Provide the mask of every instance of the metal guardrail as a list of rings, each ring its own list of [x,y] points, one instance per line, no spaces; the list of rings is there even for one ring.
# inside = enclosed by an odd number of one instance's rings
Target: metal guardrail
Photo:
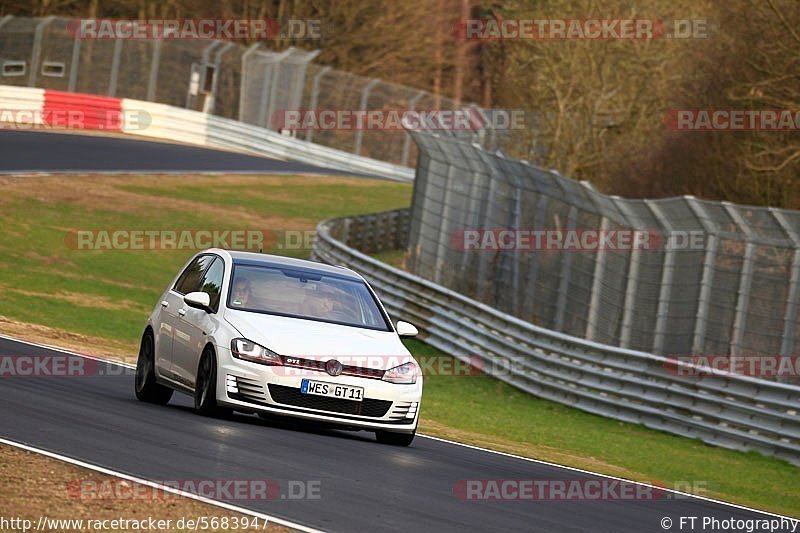
[[[420,330],[422,340],[465,362],[482,361],[484,371],[531,394],[592,413],[743,451],[752,450],[784,459],[800,467],[800,388],[739,375],[720,375],[712,377],[682,376],[668,369],[675,361],[658,355],[600,344],[535,326],[431,282],[378,261],[349,245],[353,243],[369,253],[403,247],[408,233],[409,211],[402,210],[363,216],[328,220],[318,225],[312,258],[328,263],[347,266],[363,274],[377,291],[392,316],[412,321]]]
[[[213,148],[237,151],[300,162],[332,169],[380,177],[401,182],[411,182],[414,178],[414,169],[342,151],[308,142],[256,126],[204,113],[146,101],[128,99],[102,98],[105,103],[114,103],[122,110],[123,116],[136,116],[141,119],[146,118],[146,123],[122,124],[114,129],[131,135],[182,142]],[[47,108],[48,95],[55,93],[71,106],[64,104],[62,108],[92,113],[94,109],[81,102],[90,102],[99,98],[74,93],[74,98],[63,98],[72,93],[63,93],[35,88],[0,85],[0,109],[14,111],[23,110],[42,114]]]
[[[152,121],[148,127],[142,129],[122,130],[126,133],[191,143],[213,148],[232,150],[300,162],[332,169],[380,177],[400,182],[412,182],[414,178],[414,169],[357,155],[308,142],[257,126],[199,112],[143,101],[123,99],[123,108],[128,112],[147,112]]]

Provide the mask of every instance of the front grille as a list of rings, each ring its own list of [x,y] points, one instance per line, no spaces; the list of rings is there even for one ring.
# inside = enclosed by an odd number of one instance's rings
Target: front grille
[[[278,403],[304,408],[377,418],[385,416],[392,404],[391,401],[372,399],[366,398],[360,402],[349,400],[313,395],[302,394],[298,388],[279,385],[269,384],[268,388],[273,400]]]
[[[283,362],[285,366],[296,367],[326,373],[325,366],[326,361],[304,358],[294,357],[284,357]],[[343,369],[342,374],[373,379],[382,379],[386,371],[380,369],[350,365],[343,365]],[[296,359],[299,363],[289,363],[286,359]]]

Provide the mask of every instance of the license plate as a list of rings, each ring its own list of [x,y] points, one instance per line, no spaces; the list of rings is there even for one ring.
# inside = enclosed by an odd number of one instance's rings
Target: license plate
[[[304,378],[301,382],[301,393],[304,394],[314,395],[344,399],[355,401],[361,401],[363,398],[363,388],[351,386],[311,380]]]

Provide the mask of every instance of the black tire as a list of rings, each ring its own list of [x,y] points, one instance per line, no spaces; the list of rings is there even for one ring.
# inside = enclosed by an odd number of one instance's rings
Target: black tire
[[[397,433],[385,431],[376,431],[376,439],[379,443],[384,444],[398,446],[409,446],[414,439],[416,431],[409,433]]]
[[[136,396],[139,400],[160,405],[164,405],[168,403],[173,394],[173,390],[157,383],[155,375],[154,348],[154,340],[152,331],[148,328],[143,335],[138,356],[135,377],[135,390]]]
[[[201,356],[197,373],[194,398],[194,408],[195,412],[202,415],[215,417],[229,415],[232,410],[218,406],[216,399],[216,392],[217,370],[215,353],[211,347],[206,347]]]

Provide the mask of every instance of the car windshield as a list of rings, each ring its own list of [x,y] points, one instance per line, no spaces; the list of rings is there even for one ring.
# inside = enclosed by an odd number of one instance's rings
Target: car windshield
[[[344,278],[313,271],[263,266],[235,265],[228,297],[228,308],[314,320],[384,331],[390,331],[386,320],[371,292],[363,281]]]

